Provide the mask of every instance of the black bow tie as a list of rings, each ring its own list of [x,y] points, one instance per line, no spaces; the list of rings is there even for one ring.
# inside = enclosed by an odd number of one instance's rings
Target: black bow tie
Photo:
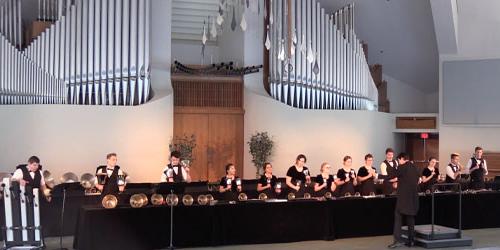
[[[113,171],[115,169],[109,168],[105,169],[108,170]]]

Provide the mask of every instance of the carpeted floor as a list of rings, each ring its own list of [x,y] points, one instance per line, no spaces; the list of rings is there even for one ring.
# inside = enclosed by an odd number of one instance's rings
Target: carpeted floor
[[[255,249],[264,250],[276,250],[280,249],[293,250],[306,250],[339,249],[343,250],[347,249],[352,250],[368,250],[387,249],[387,247],[392,241],[392,236],[380,236],[377,237],[341,239],[333,241],[310,241],[289,243],[275,244],[245,245],[231,246],[196,248],[189,248],[187,249],[204,250],[202,249],[213,250],[219,249],[228,250],[234,249],[241,250],[251,250]],[[464,248],[445,248],[451,250],[465,249],[486,250],[500,250],[500,228],[496,228],[494,229],[490,229],[468,230],[464,231],[464,235],[468,236],[473,238],[473,246]],[[47,238],[46,241],[47,249],[56,249],[59,245],[59,238]],[[63,237],[63,246],[71,250],[73,239],[73,237]],[[408,249],[407,247],[397,248],[400,249]]]

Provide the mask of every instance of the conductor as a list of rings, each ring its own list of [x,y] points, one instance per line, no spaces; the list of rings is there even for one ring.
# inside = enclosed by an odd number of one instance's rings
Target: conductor
[[[415,217],[419,208],[418,189],[419,178],[420,174],[418,168],[411,163],[407,154],[405,153],[400,153],[397,158],[399,165],[398,169],[394,172],[390,178],[394,178],[397,177],[399,183],[397,191],[397,200],[395,212],[393,237],[394,235],[394,242],[387,247],[391,248],[395,248],[403,246],[405,243],[410,247],[414,245],[414,231]],[[408,240],[406,243],[401,235],[402,220],[404,217],[408,226]]]

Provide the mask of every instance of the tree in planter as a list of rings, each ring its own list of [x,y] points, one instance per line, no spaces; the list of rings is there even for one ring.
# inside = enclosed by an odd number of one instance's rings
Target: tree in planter
[[[172,138],[169,147],[170,152],[177,151],[179,151],[181,155],[181,159],[184,161],[188,161],[187,164],[190,165],[195,160],[193,156],[193,151],[196,146],[196,138],[194,134],[193,133],[190,137],[184,134],[183,136],[176,136]]]
[[[267,132],[257,132],[256,134],[252,135],[249,141],[247,142],[249,146],[249,151],[252,156],[252,161],[256,169],[256,177],[258,178],[263,167],[264,163],[266,163],[271,155],[274,143],[270,137]]]

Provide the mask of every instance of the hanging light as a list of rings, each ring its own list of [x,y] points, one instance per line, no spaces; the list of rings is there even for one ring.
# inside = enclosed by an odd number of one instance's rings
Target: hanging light
[[[267,26],[267,30],[266,37],[265,46],[267,50],[270,50],[271,46],[271,42],[269,36],[270,38],[269,33],[269,25]]]

